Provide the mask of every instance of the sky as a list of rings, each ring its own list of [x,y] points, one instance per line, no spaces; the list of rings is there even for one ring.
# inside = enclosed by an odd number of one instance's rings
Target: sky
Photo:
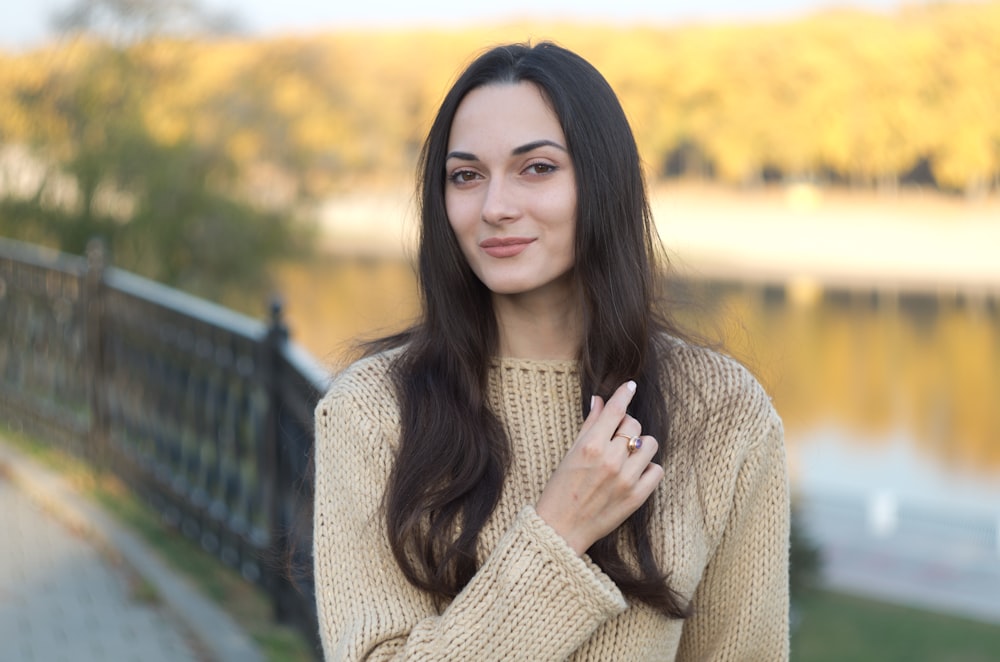
[[[457,25],[519,19],[540,19],[551,18],[610,21],[624,23],[673,23],[693,21],[740,21],[793,17],[831,6],[847,5],[878,11],[893,11],[900,3],[896,0],[702,0],[548,0],[542,3],[528,0],[507,0],[501,3],[474,2],[455,0],[197,0],[197,4],[212,11],[233,14],[248,33],[258,35],[301,32],[306,33],[338,28],[382,26],[391,27],[422,25]],[[74,4],[79,0],[0,0],[0,48],[17,51],[37,46],[51,36],[50,19],[55,12]]]

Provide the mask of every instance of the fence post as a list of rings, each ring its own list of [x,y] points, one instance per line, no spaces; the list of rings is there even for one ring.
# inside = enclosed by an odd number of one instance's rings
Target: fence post
[[[994,523],[995,525],[995,536],[996,552],[999,559],[1000,557],[1000,515],[998,515]]]
[[[287,499],[288,479],[282,437],[281,420],[283,408],[281,382],[282,378],[281,359],[289,334],[283,319],[282,301],[277,296],[270,301],[270,324],[264,341],[265,359],[264,371],[268,401],[267,427],[265,438],[265,452],[270,514],[270,543],[269,556],[274,562],[275,571],[270,586],[274,615],[277,622],[286,623],[290,621],[293,613],[289,603],[293,589],[287,573],[282,571],[287,567],[290,523],[283,507]]]
[[[104,288],[104,276],[108,263],[106,246],[101,239],[95,238],[89,241],[86,248],[87,266],[83,281],[85,308],[85,338],[89,380],[90,425],[86,455],[94,467],[102,471],[108,458],[109,426],[107,403],[107,391],[103,336],[105,328],[103,292]]]

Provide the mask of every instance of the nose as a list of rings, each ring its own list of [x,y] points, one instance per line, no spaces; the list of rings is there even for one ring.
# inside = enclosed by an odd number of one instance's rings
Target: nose
[[[498,224],[515,219],[519,213],[516,198],[510,184],[500,177],[490,179],[486,190],[482,210],[482,220],[489,224]]]

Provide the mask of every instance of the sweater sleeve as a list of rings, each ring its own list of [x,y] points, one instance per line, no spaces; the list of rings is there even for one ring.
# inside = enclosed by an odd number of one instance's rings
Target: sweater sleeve
[[[782,423],[772,408],[765,433],[751,444],[736,476],[728,518],[718,544],[704,572],[693,599],[694,615],[685,622],[677,661],[710,660],[772,661],[787,660],[789,656],[789,592],[788,579],[789,497]]]
[[[326,660],[557,660],[567,658],[603,623],[626,609],[624,598],[613,582],[588,560],[576,556],[567,544],[526,505],[463,591],[440,613],[427,595],[410,584],[401,573],[389,547],[380,505],[399,426],[382,412],[371,412],[369,403],[342,391],[329,394],[317,407],[314,557],[318,617]]]

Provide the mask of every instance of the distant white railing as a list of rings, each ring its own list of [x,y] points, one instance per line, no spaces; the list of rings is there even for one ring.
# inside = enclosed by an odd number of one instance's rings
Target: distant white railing
[[[978,510],[925,506],[902,501],[891,491],[879,491],[864,495],[850,496],[812,493],[800,495],[799,504],[804,522],[817,543],[833,540],[843,542],[850,540],[916,544],[927,553],[956,553],[967,559],[991,558],[1000,562],[1000,503]]]

